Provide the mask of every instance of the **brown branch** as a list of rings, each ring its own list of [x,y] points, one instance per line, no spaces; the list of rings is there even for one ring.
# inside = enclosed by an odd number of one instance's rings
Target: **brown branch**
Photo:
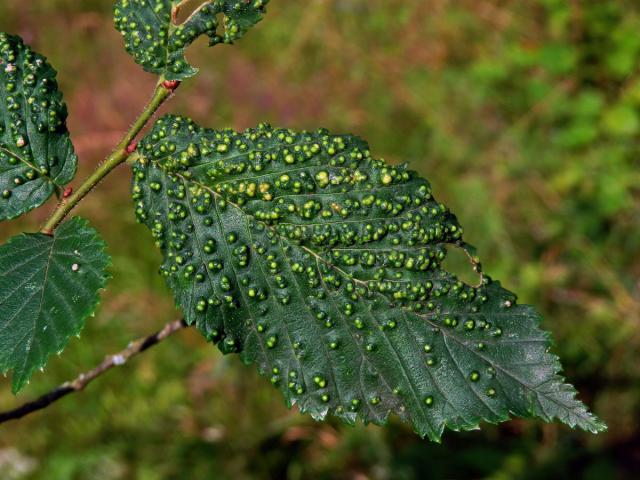
[[[101,364],[89,371],[81,374],[75,379],[65,383],[36,399],[12,410],[0,413],[0,424],[12,420],[16,420],[32,413],[43,409],[62,398],[72,393],[82,391],[95,379],[115,367],[123,365],[136,356],[161,342],[175,333],[188,327],[184,320],[177,320],[167,324],[161,331],[147,337],[131,342],[127,348],[116,354],[107,356]]]

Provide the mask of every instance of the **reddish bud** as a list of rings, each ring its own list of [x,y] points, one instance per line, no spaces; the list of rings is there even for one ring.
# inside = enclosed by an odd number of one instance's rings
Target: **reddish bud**
[[[127,146],[125,150],[128,155],[130,155],[136,151],[138,145],[137,142],[133,142]]]
[[[73,187],[66,187],[63,192],[62,197],[64,199],[66,199],[72,195],[73,191]]]
[[[181,82],[177,80],[165,80],[162,84],[164,88],[168,90],[173,91],[178,88]]]

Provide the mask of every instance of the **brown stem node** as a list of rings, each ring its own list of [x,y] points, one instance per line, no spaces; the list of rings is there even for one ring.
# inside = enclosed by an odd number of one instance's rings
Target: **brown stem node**
[[[162,86],[166,89],[173,92],[175,90],[179,87],[181,82],[178,80],[167,80],[163,81]]]
[[[131,142],[126,148],[126,150],[125,150],[128,155],[130,155],[136,151],[138,144],[137,142]]]

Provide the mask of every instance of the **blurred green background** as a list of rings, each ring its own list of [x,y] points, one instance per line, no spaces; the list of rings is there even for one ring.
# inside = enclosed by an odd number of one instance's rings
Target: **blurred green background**
[[[352,132],[369,139],[374,153],[393,162],[407,161],[433,182],[437,196],[457,213],[470,242],[478,246],[486,270],[543,312],[569,376],[587,403],[611,426],[608,434],[592,436],[560,426],[520,420],[463,434],[447,432],[441,446],[421,440],[397,420],[389,428],[344,426],[333,420],[322,425],[285,408],[279,394],[253,371],[205,344],[195,332],[185,331],[122,368],[104,376],[86,390],[26,419],[0,427],[0,479],[10,479],[371,479],[464,479],[637,478],[640,462],[640,1],[614,0],[272,0],[267,19],[236,46],[210,49],[201,41],[190,51],[190,58],[203,71],[184,85],[166,110],[189,115],[207,126],[246,128],[262,121],[299,129],[323,126],[337,132]],[[145,102],[156,80],[133,64],[111,24],[111,0],[1,0],[0,30],[20,34],[57,67],[70,112],[69,126],[81,160],[81,177],[91,171],[116,143]],[[114,275],[100,309],[82,334],[17,398],[11,397],[8,379],[0,379],[0,410],[23,402],[90,367],[138,336],[150,333],[179,315],[157,271],[159,259],[146,228],[136,225],[128,194],[129,172],[125,167],[107,179],[76,212],[89,218],[109,242]],[[34,231],[50,210],[51,204],[18,221],[2,223],[0,241],[22,230]]]

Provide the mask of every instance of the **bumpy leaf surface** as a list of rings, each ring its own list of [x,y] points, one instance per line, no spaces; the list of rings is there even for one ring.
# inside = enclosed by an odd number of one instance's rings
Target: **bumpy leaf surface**
[[[99,298],[99,290],[105,286],[108,275],[106,271],[111,259],[105,252],[105,244],[96,231],[83,219],[76,217],[58,227],[53,236],[38,234],[22,234],[12,238],[0,248],[0,372],[4,373],[13,369],[13,389],[16,393],[26,384],[35,369],[44,367],[50,354],[61,352],[71,336],[79,334],[86,318],[95,311]]]
[[[539,328],[540,317],[531,307],[517,304],[516,297],[486,276],[478,287],[467,286],[442,267],[448,243],[473,252],[462,240],[462,229],[448,209],[433,198],[429,183],[404,167],[393,167],[371,157],[367,144],[352,136],[334,136],[325,131],[299,133],[263,126],[243,132],[205,130],[182,117],[165,117],[157,122],[152,132],[141,142],[140,159],[135,165],[133,192],[137,216],[151,230],[165,257],[161,269],[189,323],[195,323],[207,338],[217,343],[223,352],[238,352],[246,363],[255,363],[292,404],[320,419],[330,412],[351,423],[360,417],[366,422],[384,423],[391,411],[410,421],[418,434],[438,441],[445,426],[455,430],[475,429],[481,420],[500,423],[512,415],[562,421],[596,433],[606,427],[577,400],[572,386],[563,383],[558,359],[549,352],[550,336]]]
[[[261,20],[269,0],[221,0],[199,1],[200,5],[184,23],[175,26],[172,20],[172,12],[175,7],[186,2],[179,0],[119,0],[115,7],[114,16],[116,29],[124,36],[126,49],[146,71],[162,75],[169,80],[182,80],[196,74],[198,70],[190,65],[185,58],[185,49],[202,35],[208,35],[211,47],[223,42],[229,44],[242,37],[247,31]],[[219,25],[222,16],[223,26]]]
[[[63,187],[75,175],[77,160],[66,126],[67,111],[56,81],[56,73],[43,56],[34,52],[17,37],[0,32],[0,221],[16,217],[44,203],[56,189]]]

